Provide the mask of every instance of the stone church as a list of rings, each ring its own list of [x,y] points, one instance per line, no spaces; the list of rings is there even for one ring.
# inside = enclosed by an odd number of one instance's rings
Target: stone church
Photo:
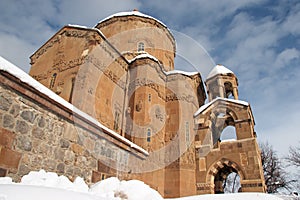
[[[222,65],[215,66],[204,82],[199,72],[193,73],[174,70],[174,62],[176,51],[176,42],[168,27],[159,20],[136,11],[117,13],[102,20],[92,28],[75,25],[68,25],[62,28],[55,34],[31,56],[31,67],[29,75],[21,75],[5,67],[5,61],[1,61],[0,108],[1,125],[0,154],[0,174],[17,180],[28,171],[42,169],[66,175],[71,179],[80,176],[91,183],[113,176],[123,179],[140,179],[155,189],[163,196],[168,198],[211,193],[223,193],[223,183],[231,172],[237,173],[240,178],[240,192],[265,192],[265,188],[259,148],[256,139],[255,124],[250,105],[246,102],[239,100],[238,91],[238,80],[234,73]],[[221,140],[226,127],[232,127],[235,140]]]

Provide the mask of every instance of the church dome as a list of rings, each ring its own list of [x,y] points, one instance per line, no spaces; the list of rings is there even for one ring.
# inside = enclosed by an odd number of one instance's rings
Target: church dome
[[[125,52],[134,53],[143,53],[145,52],[157,58],[163,66],[165,71],[170,71],[174,69],[174,61],[176,50],[176,44],[175,39],[171,32],[164,23],[155,18],[148,15],[142,13],[136,10],[128,12],[120,12],[112,15],[100,21],[95,27],[100,30],[111,44],[121,53]]]
[[[224,66],[219,64],[215,66],[209,74],[208,73],[207,79],[209,79],[217,75],[226,75],[230,74],[234,75],[234,73],[230,70]]]

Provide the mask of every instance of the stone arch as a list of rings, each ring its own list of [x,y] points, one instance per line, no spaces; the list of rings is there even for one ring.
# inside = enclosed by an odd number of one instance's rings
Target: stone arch
[[[234,110],[230,109],[225,106],[219,106],[219,108],[212,111],[212,112],[209,119],[212,123],[210,124],[210,128],[212,136],[213,145],[216,149],[218,146],[218,144],[216,143],[220,142],[221,135],[223,131],[226,127],[231,126],[235,128],[236,138],[238,138],[237,131],[235,126],[235,122],[238,118]]]
[[[246,179],[245,178],[245,174],[241,168],[240,168],[238,164],[231,160],[226,158],[222,158],[222,159],[215,162],[209,167],[208,172],[206,177],[206,181],[207,183],[212,182],[210,181],[214,179],[213,178],[221,168],[223,168],[226,164],[226,166],[231,167],[237,171],[242,180]]]
[[[245,174],[245,173],[239,165],[231,160],[226,158],[222,158],[222,159],[217,161],[211,165],[206,176],[206,183],[214,187],[211,188],[214,188],[211,192],[213,193],[215,192],[215,178],[220,171],[225,168],[230,169],[229,174],[228,172],[227,176],[232,172],[234,172],[238,174],[240,178],[241,181],[246,179]]]

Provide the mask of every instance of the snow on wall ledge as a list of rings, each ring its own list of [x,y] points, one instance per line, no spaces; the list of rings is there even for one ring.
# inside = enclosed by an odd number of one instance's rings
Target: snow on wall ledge
[[[127,139],[110,129],[106,127],[89,115],[80,110],[73,105],[68,102],[43,85],[34,79],[29,75],[16,66],[0,56],[0,70],[8,73],[17,78],[22,82],[27,84],[39,91],[41,93],[47,96],[64,107],[66,108],[87,120],[96,125],[110,134],[114,137],[118,139],[128,145],[132,148],[137,150],[142,153],[146,155],[150,154],[145,150]]]
[[[51,200],[56,199],[69,200],[120,200],[124,199],[131,200],[163,200],[159,193],[140,181],[136,180],[124,181],[119,181],[116,177],[109,178],[94,184],[89,187],[84,182],[82,178],[77,177],[74,182],[69,181],[65,176],[58,176],[57,174],[50,172],[45,172],[43,169],[38,172],[31,172],[23,177],[20,183],[13,183],[10,177],[0,178],[0,200],[22,200],[26,199],[35,200]],[[230,199],[235,200],[279,200],[283,199],[278,196],[260,193],[237,193],[233,194],[204,195],[187,197],[172,199],[175,200],[226,200]],[[297,197],[289,196],[285,196],[284,199],[297,199]]]

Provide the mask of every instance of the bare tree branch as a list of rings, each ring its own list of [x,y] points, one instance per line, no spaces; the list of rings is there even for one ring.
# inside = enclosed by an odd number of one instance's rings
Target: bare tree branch
[[[262,164],[264,173],[265,183],[267,187],[267,192],[270,193],[277,193],[279,188],[284,188],[288,190],[290,190],[291,186],[291,183],[296,182],[296,180],[288,180],[287,174],[284,169],[281,162],[278,157],[272,146],[267,143],[262,143],[264,144],[260,144]]]

